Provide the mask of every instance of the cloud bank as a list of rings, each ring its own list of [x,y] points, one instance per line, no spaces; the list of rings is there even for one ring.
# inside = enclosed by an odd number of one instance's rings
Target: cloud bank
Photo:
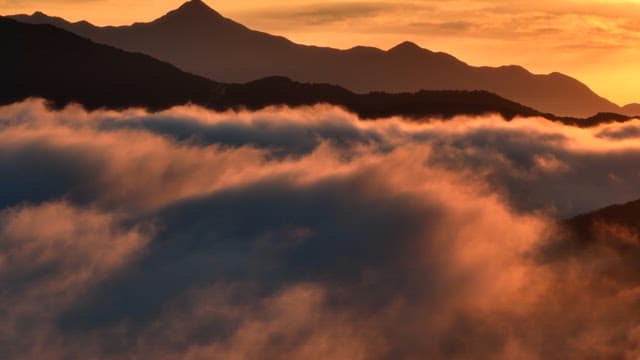
[[[640,197],[637,135],[640,121],[588,129],[569,128],[543,119],[517,119],[507,122],[496,116],[415,123],[396,118],[367,122],[337,108],[325,106],[298,109],[272,108],[257,112],[211,112],[191,105],[153,114],[140,110],[87,112],[75,106],[50,112],[41,100],[32,100],[0,108],[0,282],[4,285],[0,297],[0,357],[13,359],[30,358],[268,358],[475,358],[536,359],[572,356],[631,357],[638,356],[637,277],[633,257],[620,255],[637,253],[637,234],[610,226],[591,247],[565,246],[569,241],[555,219]]]

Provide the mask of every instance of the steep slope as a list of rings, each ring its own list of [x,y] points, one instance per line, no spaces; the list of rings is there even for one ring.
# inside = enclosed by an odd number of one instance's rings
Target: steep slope
[[[0,89],[0,103],[8,103],[30,97],[41,97],[51,100],[58,105],[63,105],[73,101],[78,101],[90,108],[143,106],[155,109],[184,103],[188,101],[203,103],[211,101],[220,87],[207,79],[182,72],[172,65],[158,61],[146,55],[129,53],[109,46],[99,45],[73,34],[49,25],[28,25],[0,17],[0,41],[3,45],[3,54],[0,58],[0,75],[3,85]]]
[[[59,107],[73,101],[92,109],[101,107],[116,108],[139,106],[156,110],[190,102],[220,110],[242,107],[256,109],[271,105],[287,105],[294,106],[326,103],[342,106],[364,117],[371,118],[396,115],[413,116],[441,116],[446,117],[463,114],[499,113],[507,117],[541,115],[537,111],[486,92],[425,91],[413,94],[393,94],[375,93],[358,95],[339,87],[330,85],[296,83],[285,78],[273,77],[245,84],[224,84],[186,73],[171,65],[142,54],[131,53],[108,46],[99,44],[50,25],[31,25],[0,17],[0,39],[4,52],[0,59],[0,76],[3,85],[0,89],[0,103],[6,104],[30,97],[44,97]]]
[[[588,117],[600,112],[621,112],[619,107],[596,94],[579,81],[562,74],[534,75],[518,65],[495,68],[470,66],[448,54],[432,52],[409,42],[403,43],[387,51],[366,47],[360,47],[344,50],[298,45],[284,38],[252,30],[224,17],[199,0],[191,0],[179,8],[152,22],[118,27],[97,27],[85,22],[71,23],[39,13],[13,16],[17,20],[31,23],[55,25],[95,41],[131,51],[141,52],[171,63],[186,71],[223,82],[244,82],[270,76],[285,76],[298,81],[335,84],[356,92],[382,91],[391,92],[403,92],[423,90],[486,90],[546,112],[567,116]]]

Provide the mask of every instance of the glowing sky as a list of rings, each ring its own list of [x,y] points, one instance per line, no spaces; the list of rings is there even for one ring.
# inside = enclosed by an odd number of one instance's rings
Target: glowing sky
[[[487,0],[408,0],[404,1],[282,0],[241,1],[233,0],[204,0],[211,6],[226,16],[255,29],[282,35],[301,43],[346,48],[356,45],[369,45],[388,48],[404,40],[411,40],[430,50],[445,51],[473,65],[491,65],[520,64],[534,72],[543,73],[559,71],[580,79],[601,95],[620,104],[640,101],[640,35],[640,0],[601,1],[593,0],[555,1],[547,0],[525,1]],[[131,23],[137,21],[149,21],[180,5],[184,0],[0,0],[0,14],[30,13],[36,10],[74,20],[85,19],[99,25]]]

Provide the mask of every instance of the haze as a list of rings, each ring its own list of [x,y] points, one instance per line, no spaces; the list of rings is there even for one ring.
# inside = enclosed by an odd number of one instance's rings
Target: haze
[[[537,73],[562,72],[575,77],[584,82],[599,94],[620,104],[637,102],[640,91],[640,64],[628,60],[640,56],[640,1],[619,1],[544,1],[531,2],[494,0],[414,1],[347,1],[279,0],[255,1],[209,0],[208,4],[226,16],[259,30],[282,35],[301,43],[346,48],[358,45],[367,45],[388,48],[404,40],[411,40],[426,48],[451,53],[472,65],[490,65],[519,64]],[[122,0],[0,0],[0,14],[31,13],[37,10],[76,21],[87,20],[99,25],[114,25],[151,20],[180,5],[182,0],[145,0],[134,2]]]

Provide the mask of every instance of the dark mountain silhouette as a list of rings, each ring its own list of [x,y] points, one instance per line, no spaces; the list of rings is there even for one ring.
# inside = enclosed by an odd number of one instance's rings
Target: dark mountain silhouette
[[[147,106],[151,108],[160,108],[185,102],[189,100],[196,102],[205,102],[214,96],[218,86],[207,79],[185,73],[170,65],[141,54],[132,54],[107,46],[99,45],[73,34],[49,25],[29,25],[0,17],[0,40],[3,45],[3,54],[0,58],[0,69],[3,85],[0,89],[0,101],[5,104],[29,97],[42,97],[48,99],[61,106],[75,100],[90,108],[109,107]]]
[[[101,108],[122,108],[136,106],[157,110],[185,103],[193,103],[219,110],[244,107],[256,109],[271,105],[288,105],[293,106],[326,103],[341,106],[364,117],[371,118],[395,115],[412,116],[437,116],[448,117],[460,114],[499,113],[506,117],[542,115],[537,111],[484,91],[423,91],[415,93],[393,94],[378,93],[356,94],[337,86],[320,84],[302,84],[280,77],[272,77],[244,84],[224,84],[186,73],[173,66],[146,55],[133,53],[96,43],[51,25],[31,25],[0,17],[0,41],[3,45],[3,54],[0,58],[0,103],[5,104],[31,97],[40,97],[50,100],[54,106],[60,107],[71,102],[77,102],[90,109]]]
[[[586,240],[593,239],[596,234],[597,229],[595,227],[599,224],[605,224],[624,227],[635,232],[636,234],[640,235],[640,200],[636,200],[628,203],[615,205],[577,216],[566,221],[565,224],[578,233],[581,239]]]
[[[549,249],[548,254],[553,258],[557,257],[572,256],[576,254],[590,254],[596,263],[604,254],[615,254],[618,263],[606,271],[618,271],[622,274],[629,274],[629,269],[635,269],[636,273],[638,269],[638,256],[640,256],[640,199],[624,204],[615,205],[577,216],[561,222],[559,227],[562,241],[556,244],[553,249]]]
[[[23,22],[54,25],[95,41],[130,51],[141,52],[175,65],[185,71],[223,82],[245,82],[270,76],[284,76],[299,81],[335,84],[356,92],[382,91],[391,92],[412,92],[422,90],[485,90],[545,112],[568,116],[587,117],[600,112],[621,112],[621,108],[596,94],[580,82],[563,74],[535,75],[520,66],[488,67],[476,67],[470,66],[450,55],[424,49],[411,42],[405,42],[387,51],[369,47],[357,47],[347,50],[298,45],[284,38],[252,30],[222,16],[199,0],[191,0],[179,8],[152,22],[115,27],[98,27],[85,22],[70,23],[60,18],[50,17],[41,13],[30,15],[17,15],[12,18]]]

